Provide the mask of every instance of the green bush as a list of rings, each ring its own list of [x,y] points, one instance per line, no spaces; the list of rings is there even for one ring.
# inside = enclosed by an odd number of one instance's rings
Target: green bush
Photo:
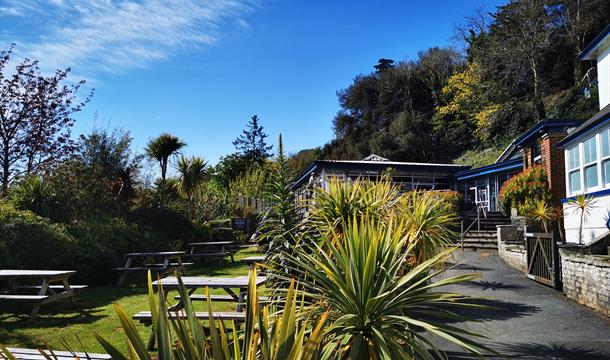
[[[56,269],[64,267],[70,263],[70,253],[77,241],[69,234],[64,226],[52,223],[47,219],[36,215],[30,211],[17,209],[6,203],[0,203],[0,268],[26,269],[30,268],[37,269]]]
[[[70,266],[77,271],[77,278],[85,280],[89,283],[105,283],[115,280],[118,274],[111,270],[115,267],[122,265],[124,253],[143,250],[146,240],[141,236],[138,226],[134,224],[130,224],[119,218],[107,218],[92,222],[74,222],[69,228],[70,233],[76,240],[76,246],[72,249],[73,261]]]
[[[517,208],[520,214],[525,214],[527,210],[526,202],[536,200],[542,200],[549,202],[551,197],[546,174],[542,166],[533,166],[514,176],[504,183],[499,193],[501,201],[501,206],[507,211],[511,208]]]
[[[185,244],[193,239],[193,235],[194,227],[192,222],[183,215],[169,208],[139,208],[128,214],[127,219],[130,222],[135,224],[140,228],[142,239],[142,244],[143,250],[152,251],[158,251],[174,249],[183,249]]]

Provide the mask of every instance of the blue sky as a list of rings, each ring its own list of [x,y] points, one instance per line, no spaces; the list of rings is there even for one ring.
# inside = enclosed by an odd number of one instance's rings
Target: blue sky
[[[188,142],[187,153],[200,155],[214,163],[223,155],[234,151],[232,142],[253,114],[258,114],[273,144],[281,131],[287,148],[291,152],[324,144],[332,138],[332,118],[339,108],[335,92],[349,85],[358,73],[369,73],[380,57],[402,60],[415,58],[418,52],[433,46],[452,46],[453,28],[477,6],[485,6],[490,10],[505,1],[488,0],[434,1],[346,1],[286,0],[282,1],[224,0],[91,1],[81,0],[0,0],[0,48],[6,49],[11,42],[17,43],[16,55],[38,59],[44,71],[70,66],[73,70],[72,80],[85,79],[95,90],[95,95],[84,111],[76,115],[75,133],[87,132],[96,127],[121,127],[131,132],[137,148],[142,149],[148,140],[162,132],[171,132]]]

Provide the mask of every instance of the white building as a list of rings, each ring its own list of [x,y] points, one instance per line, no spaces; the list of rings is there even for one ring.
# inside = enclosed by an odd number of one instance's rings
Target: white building
[[[597,62],[600,112],[568,134],[558,145],[565,150],[566,188],[566,198],[562,200],[564,209],[564,224],[567,242],[579,242],[580,212],[572,209],[568,204],[570,200],[581,194],[594,199],[594,205],[589,216],[584,221],[582,237],[584,243],[589,243],[609,232],[608,224],[610,215],[610,24],[579,55],[579,60],[593,60]]]

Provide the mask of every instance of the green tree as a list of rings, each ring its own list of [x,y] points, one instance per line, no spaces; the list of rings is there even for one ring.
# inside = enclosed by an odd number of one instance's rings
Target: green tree
[[[186,143],[177,137],[168,133],[164,133],[149,141],[146,148],[146,153],[148,157],[158,162],[161,170],[161,178],[164,182],[167,178],[167,172],[169,160],[172,156],[177,156],[180,150],[186,146]]]
[[[264,133],[264,128],[259,123],[258,115],[254,115],[243,132],[233,143],[237,150],[253,163],[262,164],[265,160],[271,156],[270,152],[272,148],[272,145],[267,145],[265,139],[268,135]]]
[[[197,192],[201,187],[207,176],[207,170],[206,172],[207,163],[203,158],[195,156],[189,158],[181,155],[176,166],[178,173],[178,180],[176,184],[176,188],[179,194],[187,200],[187,216],[191,219],[195,200],[195,196]]]

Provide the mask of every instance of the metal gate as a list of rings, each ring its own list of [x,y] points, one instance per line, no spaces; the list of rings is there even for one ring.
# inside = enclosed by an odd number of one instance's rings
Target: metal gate
[[[559,272],[560,270],[558,249],[553,237],[553,233],[525,233],[526,243],[527,265],[527,277],[541,283],[552,287],[555,289],[560,289],[560,281],[561,277]]]

